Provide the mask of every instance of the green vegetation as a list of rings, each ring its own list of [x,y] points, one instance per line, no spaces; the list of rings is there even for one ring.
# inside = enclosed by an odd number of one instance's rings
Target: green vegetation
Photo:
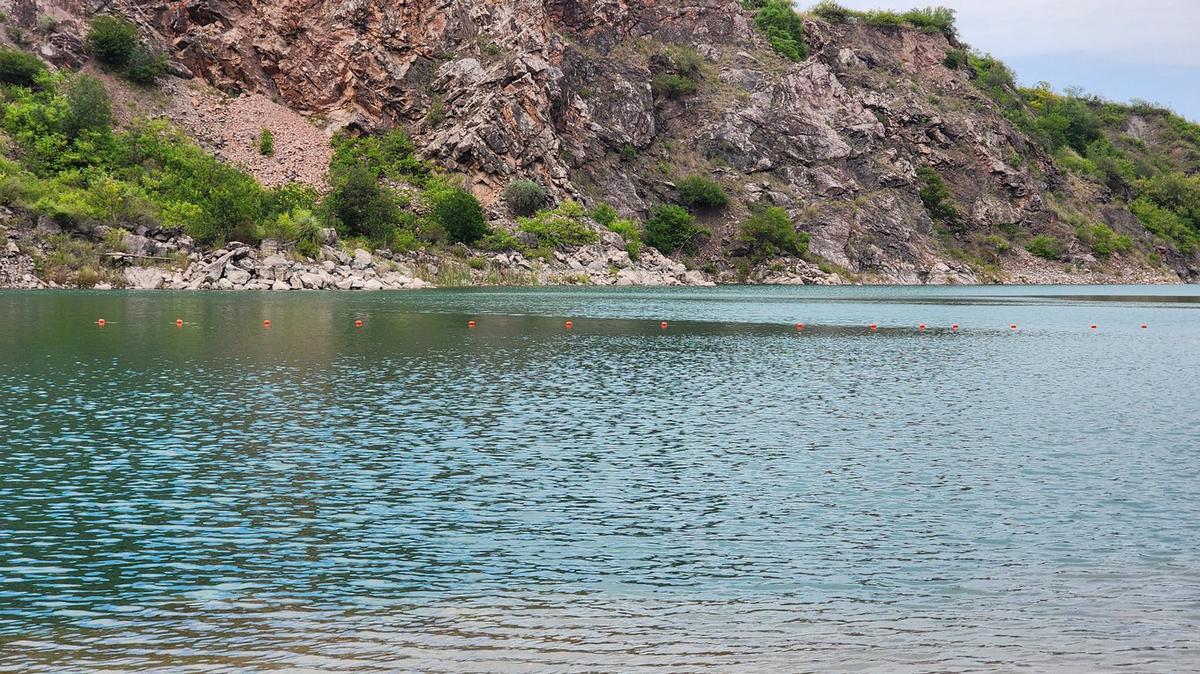
[[[115,70],[131,82],[142,85],[152,85],[166,71],[167,63],[165,56],[139,38],[137,26],[125,19],[109,16],[99,16],[92,21],[86,39],[89,51],[104,65]]]
[[[21,86],[31,88],[36,86],[37,81],[47,73],[47,69],[44,63],[35,55],[19,50],[0,47],[0,84]]]
[[[254,241],[261,237],[262,228],[296,202],[278,198],[282,190],[265,190],[250,176],[215,159],[163,121],[136,121],[120,132],[113,130],[111,104],[101,82],[83,75],[72,78],[61,76],[47,77],[43,87],[36,91],[17,86],[3,89],[3,129],[12,142],[15,159],[0,162],[0,190],[4,202],[50,218],[70,229],[88,229],[97,224],[157,225],[185,228],[190,235],[204,243],[220,243],[231,240]]]
[[[1060,240],[1052,235],[1043,234],[1035,237],[1026,245],[1026,250],[1037,257],[1053,261],[1057,261],[1061,260],[1065,252],[1065,248]]]
[[[808,251],[809,234],[797,232],[786,209],[780,207],[756,206],[750,218],[741,224],[741,240],[749,247],[751,256],[758,259],[788,255],[802,256]]]
[[[380,242],[389,240],[399,216],[399,211],[389,191],[384,188],[365,165],[360,164],[345,168],[340,168],[331,175],[332,190],[323,203],[323,209],[327,217],[342,236],[365,237],[373,241]]]
[[[729,197],[720,184],[713,180],[704,176],[695,175],[683,178],[675,183],[680,203],[693,211],[702,210],[715,210],[723,208],[729,203]]]
[[[651,82],[653,94],[671,99],[679,99],[697,92],[706,76],[703,57],[693,49],[685,47],[672,47],[656,57],[653,61],[655,72]]]
[[[943,226],[954,232],[960,232],[965,229],[952,193],[950,192],[941,176],[934,169],[927,167],[919,167],[917,172],[920,189],[920,198],[928,214],[935,224]]]
[[[1115,253],[1128,254],[1132,249],[1132,239],[1127,235],[1117,235],[1106,223],[1096,223],[1092,224],[1082,224],[1076,230],[1076,236],[1082,241],[1090,246],[1094,254],[1098,259],[1107,260]]]
[[[631,259],[638,260],[642,249],[644,245],[641,230],[638,224],[632,220],[626,219],[616,219],[604,225],[610,230],[620,235],[625,243],[625,250],[629,254]]]
[[[645,222],[645,242],[662,252],[667,253],[685,248],[691,245],[697,237],[708,234],[707,230],[696,225],[694,217],[685,209],[676,205],[663,204],[654,207],[651,211],[649,219]]]
[[[808,57],[808,48],[804,38],[803,21],[789,0],[751,0],[743,4],[749,8],[758,10],[755,16],[755,25],[766,37],[773,50],[791,61],[801,61]]]
[[[1200,127],[1166,110],[1145,103],[1119,104],[1071,90],[1062,95],[1043,85],[1033,88],[1017,87],[1011,71],[996,59],[979,53],[968,55],[976,85],[998,104],[1006,118],[1055,159],[1059,168],[1105,188],[1116,198],[1126,202],[1145,227],[1164,243],[1186,252],[1196,249],[1200,241]],[[1131,128],[1145,129],[1138,136],[1130,135]],[[1108,245],[1101,235],[1101,252]],[[1142,137],[1155,139],[1151,146]]]
[[[333,154],[330,167],[332,173],[356,165],[364,165],[374,178],[409,183],[422,188],[426,185],[432,173],[430,164],[417,156],[415,144],[404,130],[398,128],[379,135],[362,135],[340,134],[333,139]]]
[[[451,242],[469,244],[477,242],[488,234],[487,220],[481,205],[471,193],[461,188],[451,188],[433,192],[432,198],[433,207],[431,213],[432,218],[444,231]]]
[[[264,156],[273,156],[275,152],[274,135],[268,128],[262,128],[257,145],[259,153]]]
[[[618,219],[618,213],[611,205],[602,203],[595,207],[591,213],[592,219],[602,226],[608,227]]]
[[[110,16],[99,16],[92,20],[86,39],[87,45],[93,56],[107,65],[121,67],[128,63],[141,44],[136,25],[124,19]]]
[[[943,61],[944,66],[952,70],[958,70],[963,68],[969,64],[969,57],[967,53],[964,49],[956,48],[948,50]]]
[[[908,25],[930,33],[941,33],[949,39],[956,39],[957,31],[954,10],[941,6],[912,9],[905,12],[882,10],[856,11],[843,7],[829,0],[824,0],[812,8],[811,13],[827,21],[834,23],[851,23],[856,22],[871,25],[883,26],[890,25]]]
[[[529,216],[534,214],[546,204],[548,197],[546,189],[538,183],[525,179],[519,179],[510,183],[504,192],[504,199],[512,214],[518,216]]]
[[[598,235],[588,224],[584,208],[576,202],[567,199],[556,208],[539,211],[535,216],[518,219],[518,228],[522,231],[536,236],[538,247],[554,248],[564,246],[579,246],[598,242]]]

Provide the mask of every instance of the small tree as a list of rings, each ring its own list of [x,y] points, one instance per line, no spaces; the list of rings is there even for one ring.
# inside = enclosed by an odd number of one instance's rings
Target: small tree
[[[759,258],[775,257],[781,255],[802,255],[808,251],[809,237],[807,233],[797,233],[786,209],[779,207],[769,207],[761,206],[755,208],[751,217],[742,224],[742,239],[750,248],[752,256]]]
[[[133,83],[145,86],[154,85],[157,81],[167,70],[167,59],[161,52],[147,46],[139,45],[128,58],[123,73],[124,77]]]
[[[707,230],[696,226],[694,217],[686,210],[680,206],[663,204],[654,207],[645,225],[645,239],[648,244],[663,252],[669,252],[681,249],[690,244],[701,234],[707,234]]]
[[[398,217],[397,209],[391,197],[366,167],[359,165],[340,169],[332,178],[333,188],[323,204],[327,214],[341,234],[352,236],[364,236],[376,242],[389,241]]]
[[[1062,244],[1056,237],[1046,234],[1035,236],[1026,246],[1027,251],[1036,256],[1045,259],[1053,261],[1061,260],[1064,253],[1064,248]]]
[[[67,95],[69,107],[66,119],[67,131],[74,137],[86,131],[98,133],[107,133],[111,128],[114,120],[110,98],[102,82],[94,77],[80,74],[70,85]]]
[[[445,231],[450,242],[470,244],[477,241],[487,234],[488,228],[485,214],[479,202],[471,193],[461,189],[452,189],[435,195],[431,216]]]
[[[92,54],[104,63],[115,66],[125,66],[139,48],[138,30],[134,24],[121,18],[109,16],[99,16],[92,21],[86,39],[88,47]]]
[[[504,198],[511,212],[517,216],[531,216],[545,205],[548,197],[546,189],[537,183],[526,179],[519,179],[510,183],[504,193]]]

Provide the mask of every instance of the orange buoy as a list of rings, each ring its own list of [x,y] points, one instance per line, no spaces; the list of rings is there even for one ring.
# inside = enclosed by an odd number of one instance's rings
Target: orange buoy
[[[878,325],[874,323],[873,323],[869,325],[869,329],[873,332],[878,330]]]
[[[469,320],[467,325],[469,326],[467,327],[473,329],[477,327],[477,324],[475,320]]]
[[[264,328],[270,328],[271,326],[271,321],[269,320],[264,320],[263,323]]]
[[[97,320],[97,325],[102,328],[106,326],[106,320],[102,318]]]
[[[1017,324],[1011,324],[1010,327],[1011,330],[1017,330],[1018,328]]]
[[[803,331],[805,328],[805,324],[803,323],[796,323],[795,327],[797,331]]]
[[[668,329],[669,325],[667,321],[663,321],[660,323],[660,327],[663,331],[664,330]]]
[[[569,330],[573,330],[574,325],[572,321],[566,321],[565,324],[565,329]]]
[[[1093,323],[1090,327],[1091,330],[1095,330],[1098,329],[1098,325],[1094,324]]]
[[[362,328],[364,324],[362,320],[356,320],[355,323],[355,327],[358,328]]]
[[[927,326],[925,325],[927,324],[920,324],[918,327],[919,331],[925,331]]]
[[[177,328],[182,328],[185,322],[181,319],[177,319],[175,323]]]
[[[1140,328],[1143,329],[1148,329],[1148,325],[1146,324],[1141,324]]]
[[[953,331],[957,332],[959,329],[959,324],[952,324],[951,329]]]

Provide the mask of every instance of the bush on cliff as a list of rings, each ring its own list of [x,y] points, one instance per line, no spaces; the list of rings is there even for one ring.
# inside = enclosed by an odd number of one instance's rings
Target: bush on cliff
[[[786,209],[779,207],[757,206],[749,219],[741,224],[741,240],[749,247],[752,257],[759,259],[788,255],[800,256],[808,251],[809,234],[797,232]]]
[[[676,205],[662,204],[653,208],[645,224],[645,242],[662,252],[668,253],[688,247],[700,236],[709,233],[706,229],[696,226],[694,217],[685,209]]]
[[[729,203],[729,197],[719,183],[707,177],[697,175],[686,177],[676,182],[676,189],[681,204],[693,210],[715,210],[723,208]]]
[[[930,218],[936,223],[944,226],[958,233],[964,229],[964,224],[961,219],[954,197],[939,174],[930,167],[919,167],[917,171],[920,190],[919,196]]]
[[[954,10],[942,6],[910,9],[904,12],[888,10],[873,10],[861,11],[849,9],[829,0],[822,0],[810,10],[812,14],[832,23],[841,23],[858,22],[870,25],[908,25],[930,33],[942,33],[949,39],[956,39],[957,35],[956,18]]]
[[[1048,260],[1055,261],[1061,260],[1064,253],[1065,249],[1061,241],[1052,235],[1043,234],[1035,237],[1026,245],[1026,250],[1035,256]]]
[[[20,50],[0,47],[0,83],[28,87],[34,87],[39,78],[47,73],[47,69],[45,65],[37,56]]]
[[[788,0],[769,0],[762,4],[755,17],[755,24],[759,31],[763,33],[773,50],[791,61],[801,61],[808,56],[808,48],[804,38],[803,21]]]
[[[102,62],[111,66],[125,66],[138,50],[140,43],[137,27],[133,23],[121,18],[109,16],[101,16],[93,19],[86,37],[86,41],[89,51]]]
[[[545,205],[548,198],[546,189],[536,182],[525,179],[519,179],[510,183],[504,192],[504,199],[512,214],[518,216],[528,216],[532,215]]]
[[[331,171],[362,164],[377,178],[409,183],[421,187],[425,186],[431,174],[431,166],[417,155],[415,145],[405,130],[397,128],[380,135],[363,135],[339,134],[333,138],[333,156],[331,160]]]

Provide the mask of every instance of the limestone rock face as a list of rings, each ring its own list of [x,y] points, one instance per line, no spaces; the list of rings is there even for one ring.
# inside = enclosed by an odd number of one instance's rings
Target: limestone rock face
[[[699,257],[718,263],[737,247],[739,224],[758,202],[786,208],[797,228],[812,236],[812,252],[868,280],[972,282],[976,275],[964,272],[920,203],[916,168],[931,167],[944,177],[973,233],[1009,225],[1074,241],[1073,231],[1047,205],[1052,192],[1069,202],[1086,200],[972,82],[970,69],[952,70],[943,64],[951,43],[942,35],[899,26],[837,25],[806,19],[810,58],[794,64],[773,53],[739,0],[492,0],[181,0],[113,0],[108,6],[157,31],[180,71],[229,92],[255,92],[301,112],[319,114],[335,129],[370,131],[402,125],[410,129],[424,155],[465,178],[473,191],[492,207],[511,180],[524,177],[544,184],[555,198],[610,203],[624,216],[644,218],[653,205],[675,199],[673,180],[693,172],[714,175],[729,191],[734,203],[703,222],[713,233]],[[677,98],[654,94],[652,82],[680,47],[700,56],[697,93]],[[1200,276],[1200,258],[1166,257],[1181,276]],[[352,262],[340,251],[329,260],[341,266]],[[208,281],[218,282],[225,270],[212,269]],[[1123,231],[1145,236],[1135,223]],[[1128,219],[1104,216],[1115,227]]]

